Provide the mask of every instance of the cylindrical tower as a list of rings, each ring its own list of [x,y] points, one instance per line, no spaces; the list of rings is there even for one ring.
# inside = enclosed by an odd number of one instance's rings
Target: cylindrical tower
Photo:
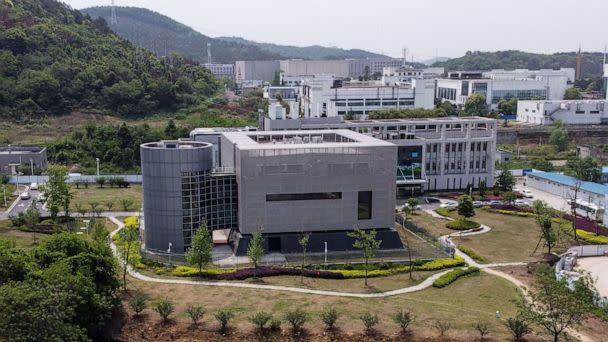
[[[213,166],[212,145],[204,142],[186,141],[160,141],[162,142],[145,143],[140,146],[143,193],[143,199],[145,247],[150,252],[166,252],[171,242],[171,253],[184,254],[184,247],[189,245],[192,233],[192,224],[186,221],[190,213],[190,203],[184,203],[184,194],[190,190],[191,179],[195,178],[210,172]]]

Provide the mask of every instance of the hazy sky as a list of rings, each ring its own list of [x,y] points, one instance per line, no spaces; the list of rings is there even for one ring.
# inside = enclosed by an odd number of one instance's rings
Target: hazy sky
[[[212,0],[115,0],[118,6],[134,6],[147,8],[159,12],[210,36],[240,36],[252,40],[302,46],[315,44],[348,48],[360,48],[399,57],[403,47],[407,47],[417,60],[441,56],[453,57],[462,55],[468,50],[490,51],[512,49],[545,53],[576,50],[580,44],[586,51],[602,51],[608,42],[608,0],[370,0]],[[76,9],[92,6],[110,4],[111,0],[63,0]]]

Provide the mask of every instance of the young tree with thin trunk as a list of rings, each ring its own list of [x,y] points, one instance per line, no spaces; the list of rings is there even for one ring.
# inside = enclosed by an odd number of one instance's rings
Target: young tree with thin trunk
[[[135,242],[139,239],[137,229],[125,227],[119,232],[123,248],[122,252],[123,260],[123,286],[125,290],[127,287],[127,282],[126,278],[127,270],[129,262],[131,255],[130,255],[133,244]]]
[[[129,198],[123,198],[118,202],[121,204],[122,208],[125,212],[129,211],[131,207],[132,207],[134,203],[133,199]]]
[[[212,241],[211,234],[208,229],[206,223],[203,223],[193,236],[190,248],[186,251],[186,258],[189,263],[198,266],[199,270],[199,274],[202,273],[202,268],[212,261],[213,242]]]
[[[368,278],[369,260],[373,257],[380,246],[382,241],[376,239],[376,230],[371,230],[367,232],[356,227],[353,232],[349,232],[347,235],[350,237],[355,239],[353,246],[354,248],[362,250],[365,262],[364,264],[365,272],[365,285],[368,286]]]
[[[303,234],[298,241],[300,246],[302,250],[302,254],[301,275],[301,283],[305,282],[304,281],[304,272],[306,259],[306,255],[309,242],[310,235],[308,234]]]
[[[48,208],[52,219],[56,220],[60,208],[63,208],[66,216],[69,215],[69,206],[72,196],[69,185],[67,183],[67,168],[59,165],[51,165],[47,167],[48,181],[42,188],[42,192],[44,192]]]
[[[403,236],[404,236],[408,253],[409,265],[410,265],[409,270],[409,278],[412,279],[413,267],[412,253],[412,249],[410,245],[409,244],[409,240],[407,236],[408,232],[406,230]],[[401,208],[401,212],[403,213],[404,217],[404,222],[403,227],[405,231],[405,225],[405,221],[407,221],[408,215],[408,214],[412,212],[410,207],[406,205]]]
[[[254,266],[254,278],[257,277],[257,272],[258,264],[261,260],[264,254],[263,238],[262,236],[261,229],[257,231],[253,232],[247,251],[247,255],[250,261]]]
[[[545,242],[545,246],[548,248],[547,253],[550,254],[557,241],[556,235],[553,226],[553,222],[551,216],[547,214],[542,214],[536,217],[536,221],[540,229],[541,237]]]
[[[520,303],[521,308],[525,315],[552,335],[554,342],[558,342],[560,337],[567,330],[581,323],[591,313],[590,301],[584,300],[578,295],[584,291],[577,281],[574,291],[570,289],[566,280],[556,280],[554,271],[549,265],[543,265],[538,269],[535,282],[529,293],[530,302],[524,302]]]
[[[83,219],[86,213],[86,210],[82,204],[80,203],[74,203],[76,204],[74,206],[76,211]]]
[[[104,204],[109,212],[111,212],[114,205],[114,202],[109,200],[110,201],[105,201]]]

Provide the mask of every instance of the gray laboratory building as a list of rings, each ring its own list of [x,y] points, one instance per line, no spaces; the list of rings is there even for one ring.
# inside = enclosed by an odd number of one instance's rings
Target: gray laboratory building
[[[260,230],[264,236],[265,249],[269,252],[291,253],[299,250],[298,239],[304,234],[310,234],[309,252],[322,252],[326,241],[329,252],[351,250],[353,241],[347,234],[355,228],[376,230],[382,249],[399,249],[403,247],[397,232],[393,229],[396,198],[397,145],[349,130],[330,130],[282,131],[234,131],[218,132],[217,144],[192,140],[166,141],[144,144],[141,148],[144,199],[145,247],[148,251],[166,252],[170,241],[173,253],[183,254],[190,245],[194,232],[205,222],[210,229],[227,231],[228,242],[237,255],[245,255],[252,233]]]
[[[19,167],[23,166],[27,166],[27,170],[34,169],[34,173],[39,174],[40,171],[46,169],[47,165],[47,152],[46,148],[35,145],[0,145],[0,174],[16,175],[19,171]]]

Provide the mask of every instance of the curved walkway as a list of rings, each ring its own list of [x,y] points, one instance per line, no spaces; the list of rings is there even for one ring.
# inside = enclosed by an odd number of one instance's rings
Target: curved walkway
[[[272,285],[264,285],[235,282],[224,282],[202,281],[179,279],[158,278],[145,275],[140,273],[133,269],[131,265],[127,265],[127,271],[130,276],[143,281],[156,283],[175,284],[197,285],[208,286],[229,287],[255,289],[280,291],[339,297],[366,298],[381,298],[419,291],[432,286],[433,282],[442,275],[450,271],[448,270],[434,274],[417,285],[385,292],[373,293],[357,293],[317,290],[304,288]],[[119,227],[110,233],[111,237],[118,233],[125,225],[115,217],[123,215],[113,215],[110,213],[105,213],[104,217],[107,217]],[[120,259],[117,246],[111,241],[111,248],[116,257]]]

